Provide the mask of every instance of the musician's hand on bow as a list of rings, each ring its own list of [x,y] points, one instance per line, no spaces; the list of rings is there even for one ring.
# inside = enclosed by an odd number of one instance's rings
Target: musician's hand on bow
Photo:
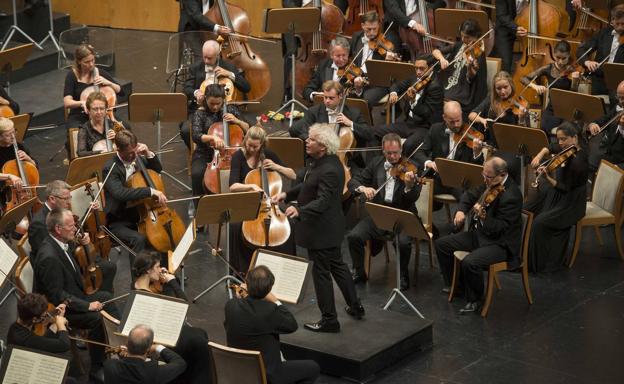
[[[531,83],[530,87],[538,94],[541,95],[545,93],[547,89],[547,87],[542,85],[534,84],[536,83]]]
[[[454,218],[453,223],[456,228],[458,228],[462,227],[465,221],[465,216],[464,212],[460,211],[457,211]]]
[[[215,135],[205,135],[209,137],[208,141],[213,148],[217,150],[220,150],[224,148],[225,146],[225,144],[223,140],[219,137]]]
[[[429,161],[425,162],[425,168],[429,168],[434,170],[437,174],[438,171],[437,166],[435,162],[436,161]]]
[[[360,76],[358,76],[353,80],[355,88],[359,90],[359,89],[363,88],[364,84],[364,78]]]
[[[297,218],[299,215],[298,209],[294,206],[293,207],[292,205],[287,207],[284,213],[285,213],[287,217],[292,218]]]
[[[216,76],[219,77],[227,77],[231,79],[234,77],[234,73],[223,68],[219,66],[217,66],[214,71]]]
[[[481,219],[485,219],[486,215],[485,207],[478,203],[475,203],[473,207],[473,210],[477,216]]]
[[[336,122],[342,125],[348,126],[351,127],[353,126],[353,122],[342,113],[339,113],[336,118]]]
[[[426,30],[422,24],[417,22],[411,27],[411,28],[418,33],[422,35],[424,35],[426,34]]]
[[[524,37],[528,35],[528,30],[525,28],[521,26],[518,26],[516,30],[516,36],[520,37]]]
[[[477,155],[482,151],[483,147],[483,141],[477,138],[474,138],[473,141],[473,152],[476,156]]]
[[[98,200],[91,202],[90,205],[91,210],[100,210],[101,208],[100,204]]]
[[[228,35],[233,32],[229,27],[220,25],[218,27],[217,33],[223,35]]]
[[[596,135],[599,131],[600,130],[600,126],[598,124],[594,123],[590,123],[588,127],[589,131],[592,135]]]
[[[397,53],[389,51],[388,50],[385,56],[385,60],[390,61],[400,61],[400,55]]]
[[[251,190],[252,191],[264,193],[264,191],[261,187],[256,184],[248,184]]]
[[[600,64],[596,61],[591,60],[587,60],[584,62],[584,66],[591,72],[595,72],[598,69]]]
[[[406,92],[407,97],[412,100],[415,98],[416,94],[416,92],[414,88],[412,87],[410,87]]]
[[[398,96],[396,92],[391,92],[389,96],[388,101],[391,104],[395,104],[398,100]]]
[[[165,194],[159,190],[153,189],[152,192],[152,198],[154,198],[159,204],[164,205],[167,203],[167,198]]]
[[[8,177],[8,179],[13,186],[18,190],[21,190],[23,186],[23,182],[21,178],[15,175],[9,174]]]
[[[272,203],[276,204],[286,199],[286,193],[284,192],[280,192],[280,193],[271,197],[271,199]]]
[[[362,186],[358,188],[358,191],[365,196],[367,201],[371,201],[375,196],[375,194],[376,190],[374,188]]]
[[[104,307],[102,303],[98,301],[94,301],[89,303],[88,311],[96,312],[101,311]]]
[[[443,58],[439,60],[441,70],[445,70],[449,65],[449,61],[444,58]]]

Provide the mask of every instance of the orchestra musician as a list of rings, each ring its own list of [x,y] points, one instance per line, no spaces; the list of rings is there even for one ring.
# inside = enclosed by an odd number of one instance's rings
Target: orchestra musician
[[[415,173],[407,170],[404,175],[405,181],[392,175],[392,168],[398,169],[403,161],[410,161],[402,158],[401,137],[394,133],[387,133],[382,140],[383,156],[380,156],[368,163],[366,167],[349,181],[348,185],[350,192],[363,195],[366,200],[404,210],[412,211],[417,214],[415,205],[420,193],[420,186],[415,185]],[[346,235],[353,266],[353,279],[355,283],[367,281],[364,271],[364,248],[367,240],[379,240],[390,233],[376,227],[371,217],[367,216],[359,221],[351,231]],[[400,290],[407,290],[410,286],[408,268],[412,247],[412,239],[403,233],[399,237],[400,261]],[[371,255],[376,255],[381,248],[379,243],[375,241],[376,249],[371,251]],[[375,192],[387,181],[386,185],[377,193]]]
[[[170,383],[182,374],[186,368],[186,363],[176,352],[160,344],[154,344],[154,331],[146,325],[136,325],[129,333],[125,352],[120,359],[107,359],[104,363],[104,384],[133,383],[148,383],[161,384]],[[161,365],[158,360],[166,362]]]
[[[588,50],[595,51],[595,56],[593,60],[585,56],[582,64],[590,73],[590,77],[592,84],[592,94],[610,94],[604,81],[604,73],[599,67],[599,63],[608,58],[606,62],[613,63],[624,63],[624,47],[620,39],[624,34],[624,4],[620,4],[613,7],[610,12],[610,25],[603,28],[579,46],[576,53],[578,57],[583,56]]]
[[[487,72],[486,59],[481,46],[483,42],[477,43],[475,48],[465,53],[465,49],[481,37],[482,32],[478,23],[473,19],[467,19],[460,25],[460,33],[461,39],[457,43],[438,49],[433,49],[432,56],[440,62],[440,79],[443,86],[445,99],[454,100],[460,103],[465,117],[487,96]],[[457,59],[450,68],[448,63]]]
[[[578,89],[580,77],[580,72],[572,66],[571,47],[567,41],[561,39],[555,46],[553,50],[555,61],[535,70],[521,78],[521,83],[533,89],[540,95],[544,95],[547,90],[547,86],[538,84],[541,78],[545,79],[548,84],[552,84],[551,88],[568,90],[576,92]],[[551,100],[546,107],[542,112],[540,127],[544,130],[547,136],[552,136],[551,130],[560,125],[564,120],[555,116]],[[533,82],[530,81],[535,78]]]
[[[15,152],[13,146],[16,132],[13,121],[4,117],[0,117],[0,170],[5,163],[11,160],[15,160]],[[24,145],[23,143],[17,142],[18,152],[18,156],[21,161],[25,161],[37,166],[37,162],[31,157],[30,152]],[[11,179],[11,181],[18,181],[13,178],[6,177],[5,179]]]
[[[319,366],[314,360],[281,360],[279,335],[292,333],[297,330],[298,324],[292,313],[279,301],[271,291],[275,280],[273,273],[265,265],[259,265],[249,271],[242,287],[247,293],[246,297],[238,297],[230,299],[225,306],[225,319],[224,324],[228,346],[243,349],[260,351],[264,362],[269,384],[297,384],[314,383],[321,372]]]
[[[570,122],[565,122],[558,127],[556,132],[557,142],[542,150],[532,159],[531,166],[542,176],[537,179],[539,183],[537,194],[525,204],[525,209],[535,213],[529,244],[528,257],[529,269],[536,272],[549,272],[562,268],[566,259],[566,251],[571,227],[575,225],[585,214],[587,195],[586,185],[588,178],[588,163],[587,152],[578,132],[577,126]],[[540,163],[549,155],[554,155],[569,147],[574,147],[576,151],[575,155],[549,173],[546,164]]]
[[[201,384],[208,384],[212,383],[210,352],[208,345],[209,340],[206,331],[200,328],[184,324],[181,329],[180,335],[176,345],[172,350],[183,358],[187,366],[185,371],[178,380],[180,383]],[[159,284],[162,290],[160,294],[177,298],[188,301],[186,296],[175,276],[169,273],[166,268],[161,268],[160,262],[161,256],[156,252],[141,251],[137,256],[132,266],[132,270],[134,281],[133,286],[135,290],[152,292],[152,284]]]
[[[207,12],[211,5],[212,1],[200,0],[178,0],[180,5],[180,14],[178,28],[178,32],[198,31],[202,30],[207,31],[211,31],[215,33],[227,35],[233,31],[226,26],[215,24],[203,15]]]
[[[189,68],[189,76],[186,81],[184,87],[184,92],[190,101],[189,110],[189,115],[204,105],[206,96],[202,92],[200,88],[203,83],[209,84],[218,83],[220,77],[224,77],[230,79],[233,83],[234,87],[242,93],[246,93],[250,91],[250,84],[245,78],[244,74],[237,69],[233,64],[221,58],[220,47],[219,43],[213,40],[208,40],[203,44],[202,53],[203,61],[195,63]],[[187,147],[190,148],[190,141],[191,139],[189,126],[183,126],[179,132]]]
[[[107,140],[114,141],[116,130],[123,129],[131,130],[130,126],[128,122],[123,122],[110,119],[107,115],[108,105],[108,101],[105,95],[100,92],[93,92],[88,97],[86,103],[86,108],[90,119],[80,127],[78,134],[77,154],[79,157],[93,155],[98,153],[102,153],[107,151],[106,145],[100,149],[94,150],[95,143],[102,143]],[[106,124],[108,124],[108,131],[106,131]]]
[[[621,116],[606,127],[598,148],[593,148],[589,155],[589,170],[592,174],[596,172],[602,158],[624,169],[624,115],[621,114],[624,109],[624,81],[621,81],[618,85],[616,92],[618,103],[612,111],[595,121],[589,124],[588,128],[591,135],[597,135],[601,128],[618,114]]]
[[[160,162],[153,152],[149,150],[148,146],[142,143],[138,143],[137,138],[131,131],[123,130],[116,134],[114,141],[116,148],[116,155],[105,166],[102,172],[106,175],[110,174],[109,178],[104,186],[105,199],[106,203],[105,210],[108,229],[116,236],[136,252],[143,250],[147,245],[147,240],[145,236],[137,231],[137,224],[139,220],[139,215],[136,207],[126,208],[127,203],[133,201],[147,198],[151,196],[161,204],[166,204],[167,198],[161,191],[147,187],[134,189],[126,186],[126,182],[137,170],[136,161],[142,161],[146,168],[159,172],[163,169]],[[131,264],[134,256],[130,253]],[[115,163],[115,168],[111,170]]]
[[[348,63],[350,48],[350,44],[346,38],[338,36],[331,41],[329,52],[330,57],[321,61],[310,80],[303,90],[303,98],[312,102],[314,101],[314,96],[318,94],[323,94],[322,88],[325,83],[330,80],[338,81],[340,79],[339,70],[345,68]]]
[[[297,245],[307,249],[309,258],[313,261],[313,280],[319,308],[322,314],[321,320],[313,323],[305,323],[304,328],[317,332],[339,332],[340,328],[335,307],[332,276],[336,281],[347,303],[346,312],[358,320],[364,316],[364,308],[359,301],[349,269],[342,259],[340,247],[344,236],[345,220],[341,207],[344,182],[344,169],[336,153],[339,146],[339,140],[330,124],[316,124],[310,127],[306,143],[306,152],[313,162],[302,172],[298,173],[297,183],[288,191],[272,197],[274,204],[281,201],[292,202],[285,211],[286,215],[296,221],[295,233]]]
[[[429,69],[429,63],[425,57],[421,56],[414,63],[415,74],[404,80],[394,83],[390,88],[389,102],[394,105],[400,96],[407,92],[407,104],[405,120],[395,122],[389,125],[374,126],[373,133],[374,137],[372,145],[379,143],[383,136],[389,133],[396,133],[402,138],[407,139],[403,146],[404,153],[408,155],[422,142],[431,125],[442,121],[443,97],[443,90],[435,74],[428,75],[417,85],[418,91],[413,86]]]
[[[243,192],[254,191],[263,193],[263,189],[255,184],[246,184],[245,179],[248,173],[262,165],[266,171],[274,171],[290,180],[296,180],[296,172],[291,168],[285,167],[276,153],[266,147],[268,137],[265,130],[258,126],[253,126],[246,132],[241,148],[233,154],[231,162],[229,182],[231,192]],[[231,237],[230,242],[232,246],[230,256],[232,266],[238,271],[244,272],[248,270],[253,251],[245,242],[241,232],[243,223],[232,223],[230,230]],[[284,253],[295,254],[295,246],[291,236],[287,243],[278,248]]]
[[[67,320],[75,327],[88,330],[89,339],[100,342],[104,342],[105,338],[101,315],[98,311],[105,310],[115,318],[120,318],[118,310],[113,303],[101,304],[112,297],[112,292],[105,290],[104,286],[96,292],[89,295],[84,292],[83,280],[79,270],[77,261],[74,256],[75,245],[74,240],[77,228],[72,212],[64,208],[55,208],[47,215],[46,224],[49,234],[43,241],[38,250],[35,264],[33,266],[35,277],[35,286],[38,292],[45,295],[52,304],[57,306],[66,300],[71,301],[65,312]],[[90,344],[89,349],[91,360],[90,375],[96,378],[102,377],[101,370],[104,359],[104,349],[100,346]],[[86,234],[78,240],[81,245],[85,246],[90,243],[90,235]]]
[[[523,27],[516,24],[515,20],[523,5],[524,1],[508,0],[495,0],[496,13],[495,34],[495,45],[498,56],[502,61],[502,70],[508,73],[512,73],[513,67],[513,47],[516,37],[525,37],[529,32]]]
[[[435,241],[435,247],[445,287],[442,292],[449,293],[453,268],[454,251],[467,251],[471,252],[461,261],[460,288],[464,291],[467,303],[460,311],[460,315],[477,311],[484,294],[483,269],[494,263],[505,261],[518,266],[520,252],[522,225],[521,211],[523,198],[519,188],[508,175],[506,162],[500,158],[494,157],[485,162],[483,169],[484,184],[477,188],[470,189],[463,194],[454,218],[455,228],[462,228],[468,215],[470,220],[470,228],[466,231],[441,237]],[[491,193],[494,200],[488,204],[484,202]]]

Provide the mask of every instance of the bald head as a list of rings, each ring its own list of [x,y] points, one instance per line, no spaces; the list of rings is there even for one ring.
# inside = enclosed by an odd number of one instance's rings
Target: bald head
[[[443,118],[448,128],[457,133],[463,124],[461,105],[456,101],[449,101],[444,104],[443,114]]]
[[[504,173],[506,174],[508,170],[507,167],[507,162],[501,158],[495,156],[489,159],[488,159],[484,165],[485,166],[486,165],[490,166],[494,170],[495,174],[499,175]]]
[[[206,65],[215,65],[217,61],[217,58],[219,54],[220,47],[219,43],[214,40],[207,40],[203,45],[202,50],[202,54],[203,60]]]
[[[146,355],[153,343],[153,339],[154,335],[153,330],[146,325],[137,325],[129,332],[127,344],[128,352],[133,355]]]

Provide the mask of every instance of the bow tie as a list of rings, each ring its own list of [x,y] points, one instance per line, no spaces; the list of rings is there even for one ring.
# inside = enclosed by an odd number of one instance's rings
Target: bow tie
[[[384,162],[384,167],[385,171],[387,171],[393,167],[394,166],[387,161]]]
[[[69,244],[65,243],[61,243],[60,245],[62,249],[66,252],[68,252],[69,248]]]

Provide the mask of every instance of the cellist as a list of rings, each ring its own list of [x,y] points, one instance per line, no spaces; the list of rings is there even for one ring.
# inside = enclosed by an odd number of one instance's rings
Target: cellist
[[[7,118],[0,117],[0,170],[8,161],[15,160],[15,153],[13,145],[15,137],[15,130],[13,121]],[[17,146],[18,148],[17,155],[21,161],[26,161],[36,166],[37,164],[35,160],[30,156],[29,152],[22,143],[17,142]],[[22,186],[23,180],[17,175],[6,173],[0,173],[0,181],[6,181],[18,188]]]

